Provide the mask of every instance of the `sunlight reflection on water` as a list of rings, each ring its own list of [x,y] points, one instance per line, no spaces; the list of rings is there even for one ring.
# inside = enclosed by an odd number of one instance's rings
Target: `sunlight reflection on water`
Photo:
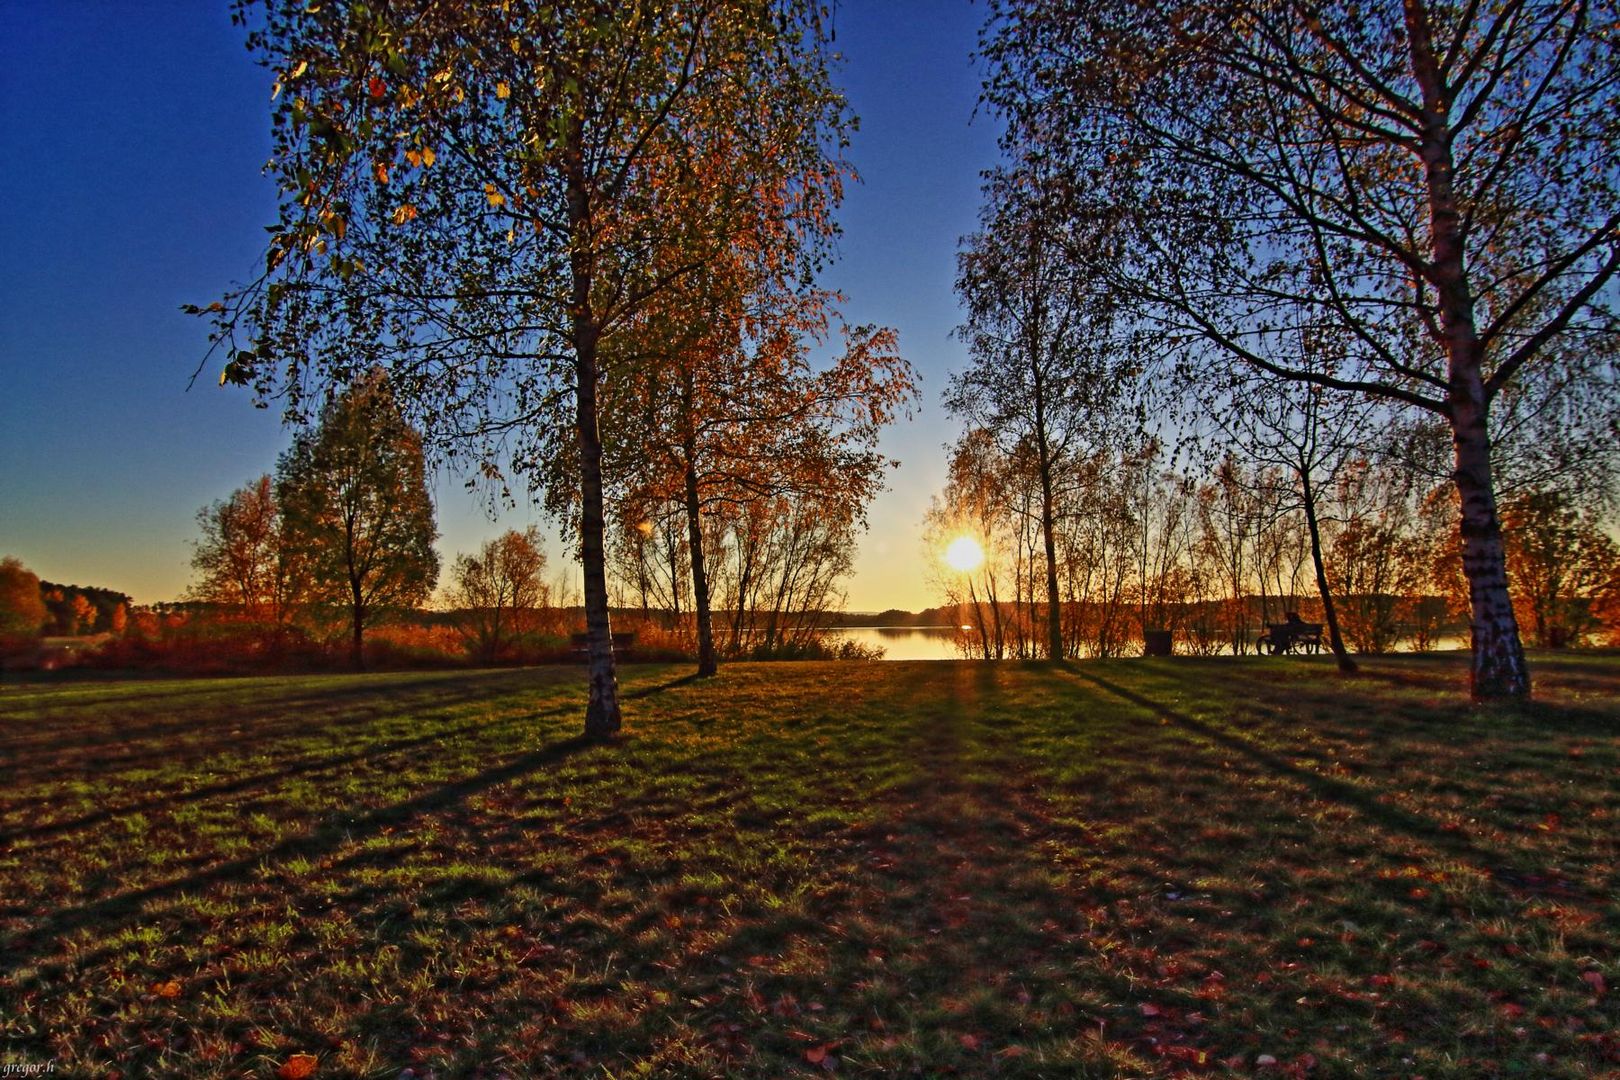
[[[954,627],[832,627],[830,633],[840,638],[883,649],[883,660],[943,660],[964,658],[956,645],[958,632]],[[1437,642],[1436,651],[1467,649],[1467,637],[1444,637]],[[1186,643],[1177,640],[1176,655],[1186,655]],[[1141,648],[1139,644],[1127,649],[1126,656],[1137,656]],[[1402,642],[1391,651],[1404,652],[1411,650],[1409,644]]]

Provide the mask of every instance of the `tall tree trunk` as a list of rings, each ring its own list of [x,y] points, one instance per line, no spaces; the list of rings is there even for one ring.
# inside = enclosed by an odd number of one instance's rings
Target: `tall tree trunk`
[[[710,592],[704,550],[701,512],[696,469],[693,457],[696,448],[688,438],[684,468],[686,517],[688,524],[691,574],[693,583],[698,645],[698,675],[704,678],[717,673],[717,659],[713,636]]]
[[[970,600],[972,601],[975,624],[979,634],[983,659],[988,660],[992,658],[990,643],[982,610],[970,575],[968,581]]]
[[[344,557],[347,567],[351,598],[351,663],[355,671],[364,671],[363,635],[365,616],[365,597],[362,578],[358,569],[356,513],[351,506],[345,513]]]
[[[569,226],[574,239],[570,252],[571,291],[570,316],[576,379],[576,420],[581,476],[581,547],[589,687],[584,733],[587,738],[602,739],[614,736],[622,727],[611,630],[605,567],[605,518],[601,444],[597,402],[599,329],[592,314],[592,269],[589,240],[591,213],[583,157],[582,119],[574,119],[567,162]]]
[[[1302,469],[1299,474],[1302,486],[1302,499],[1308,527],[1311,553],[1320,597],[1323,605],[1324,619],[1328,629],[1330,646],[1341,672],[1354,674],[1359,668],[1344,645],[1335,606],[1325,568],[1315,496],[1308,469]]]
[[[589,690],[584,733],[589,738],[611,738],[622,726],[617,687],[605,569],[605,513],[601,464],[602,448],[598,426],[596,394],[597,372],[594,335],[589,338],[589,347],[579,347],[576,361],[578,406],[577,426],[581,466],[581,549],[586,623]]]
[[[1425,0],[1404,0],[1414,76],[1423,93],[1425,124],[1420,140],[1429,205],[1432,263],[1430,272],[1439,303],[1440,328],[1448,361],[1448,416],[1452,431],[1456,469],[1453,475],[1460,502],[1463,568],[1469,584],[1471,617],[1471,689],[1475,698],[1520,698],[1530,696],[1530,678],[1507,585],[1504,548],[1494,492],[1488,431],[1488,406],[1483,377],[1484,343],[1479,339],[1466,263],[1465,240],[1453,186],[1454,167],[1450,115],[1453,103],[1432,38]]]
[[[363,637],[365,614],[361,590],[358,582],[351,582],[352,606],[352,630],[351,657],[352,665],[356,671],[365,671],[363,646]]]
[[[1508,587],[1503,539],[1494,493],[1485,406],[1461,401],[1452,393],[1454,446],[1456,466],[1454,477],[1461,504],[1462,561],[1470,592],[1471,630],[1471,690],[1476,698],[1526,698],[1530,693],[1530,679]]]
[[[995,649],[994,659],[1005,659],[1006,647],[1006,630],[1003,621],[999,598],[995,585],[995,579],[993,574],[986,573],[986,580],[987,595],[993,622]]]
[[[1049,660],[1060,661],[1063,657],[1061,606],[1056,561],[1055,528],[1052,469],[1043,432],[1040,440],[1041,516],[1044,549],[1047,602],[1047,651]]]

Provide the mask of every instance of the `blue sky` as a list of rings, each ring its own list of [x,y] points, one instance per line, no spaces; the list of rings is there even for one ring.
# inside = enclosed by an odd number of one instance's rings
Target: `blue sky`
[[[290,439],[274,410],[256,410],[244,389],[218,389],[212,368],[186,390],[206,347],[204,325],[179,313],[180,303],[207,303],[254,266],[274,210],[273,188],[259,173],[269,151],[269,77],[252,64],[223,0],[0,0],[0,244],[0,555],[16,555],[45,579],[120,588],[144,602],[174,598],[187,584],[196,510],[267,470]],[[924,402],[917,418],[890,431],[883,446],[904,463],[875,505],[848,592],[852,610],[933,605],[918,530],[929,499],[944,483],[943,449],[958,428],[939,406],[940,390],[965,355],[949,334],[960,318],[951,287],[957,241],[976,222],[980,171],[995,162],[995,125],[974,113],[979,77],[969,57],[984,10],[964,0],[844,0],[837,15],[838,46],[848,59],[840,78],[862,123],[850,153],[864,181],[851,189],[842,212],[841,260],[823,280],[848,295],[848,319],[897,327],[903,352],[922,375]],[[535,510],[519,506],[492,522],[456,476],[440,475],[436,491],[445,560],[510,526],[556,529]]]

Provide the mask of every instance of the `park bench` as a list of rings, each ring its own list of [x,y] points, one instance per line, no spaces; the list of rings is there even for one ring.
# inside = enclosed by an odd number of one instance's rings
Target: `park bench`
[[[633,648],[636,636],[634,632],[613,632],[612,637],[612,644],[615,660],[623,660],[627,652]],[[584,662],[588,656],[588,633],[576,633],[571,636],[571,650],[577,661]]]
[[[1272,656],[1306,652],[1314,654],[1321,652],[1323,624],[1291,620],[1281,623],[1268,623],[1266,631],[1256,641],[1257,652],[1269,652]]]

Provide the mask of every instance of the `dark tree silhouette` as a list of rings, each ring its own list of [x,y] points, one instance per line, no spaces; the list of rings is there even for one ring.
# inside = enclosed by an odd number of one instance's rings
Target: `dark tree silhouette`
[[[427,488],[420,436],[404,420],[381,370],[352,385],[322,411],[318,428],[300,433],[278,463],[276,493],[282,514],[283,542],[292,548],[308,571],[314,599],[346,609],[350,628],[352,663],[357,670],[364,668],[364,630],[391,609],[417,605],[430,594],[439,572],[433,509]]]

